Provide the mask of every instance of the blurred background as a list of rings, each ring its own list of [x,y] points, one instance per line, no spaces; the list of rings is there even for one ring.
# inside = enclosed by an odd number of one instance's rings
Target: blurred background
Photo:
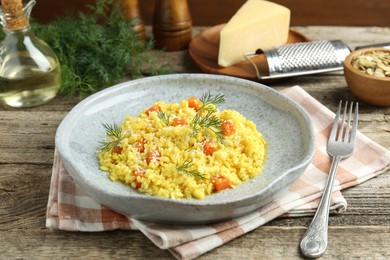
[[[291,22],[291,26],[318,25],[364,26],[390,26],[390,0],[275,0],[271,1],[288,7],[292,13]],[[200,26],[210,26],[222,23],[226,23],[231,17],[246,0],[188,0],[193,23],[193,25]],[[39,21],[45,23],[49,22],[57,16],[66,13],[66,10],[76,10],[85,12],[89,9],[85,8],[87,4],[94,4],[95,0],[38,0],[37,4],[34,8],[32,16]],[[141,13],[146,24],[151,24],[153,13],[155,0],[140,0]]]

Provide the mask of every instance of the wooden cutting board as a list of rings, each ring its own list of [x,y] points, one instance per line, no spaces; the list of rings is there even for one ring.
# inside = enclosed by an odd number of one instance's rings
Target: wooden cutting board
[[[192,38],[188,49],[190,57],[198,68],[205,73],[227,75],[256,81],[264,83],[271,83],[276,81],[275,79],[269,80],[261,80],[256,77],[255,69],[251,63],[246,60],[228,67],[222,67],[218,65],[218,58],[220,38],[220,32],[225,25],[226,24],[221,24],[207,29],[201,32]],[[268,66],[264,54],[260,54],[255,56],[251,57],[252,61],[258,66],[261,74],[268,75]],[[309,40],[303,35],[295,31],[290,29],[288,39],[288,43],[305,42]]]

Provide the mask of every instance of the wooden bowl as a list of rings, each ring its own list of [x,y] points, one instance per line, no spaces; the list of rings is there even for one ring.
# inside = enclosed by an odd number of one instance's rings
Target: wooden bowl
[[[390,49],[380,48],[364,48],[366,49],[361,49],[351,52],[346,58],[344,62],[344,72],[345,78],[349,87],[353,94],[359,98],[366,103],[378,106],[390,106],[390,77],[379,77],[370,75],[363,71],[352,66],[352,62],[355,57],[364,54],[371,53],[374,51],[381,51],[390,53]]]

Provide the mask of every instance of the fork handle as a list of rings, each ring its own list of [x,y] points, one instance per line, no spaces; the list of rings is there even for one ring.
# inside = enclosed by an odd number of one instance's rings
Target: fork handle
[[[307,257],[312,258],[316,258],[321,256],[325,251],[327,247],[328,235],[328,225],[329,211],[331,199],[333,184],[335,177],[338,165],[341,159],[340,155],[333,157],[331,166],[328,178],[325,186],[323,195],[311,224],[310,224],[303,237],[300,244],[301,252]]]

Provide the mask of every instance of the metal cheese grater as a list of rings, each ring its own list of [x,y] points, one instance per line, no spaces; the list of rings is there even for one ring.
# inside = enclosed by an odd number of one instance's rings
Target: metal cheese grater
[[[247,53],[243,56],[255,67],[256,74],[259,79],[269,79],[280,78],[304,75],[334,71],[343,69],[343,61],[350,52],[349,47],[343,42],[339,40],[332,41],[316,41],[283,45],[267,50],[260,50],[260,49],[253,53]],[[264,54],[268,63],[269,75],[261,75],[257,66],[249,56]]]

